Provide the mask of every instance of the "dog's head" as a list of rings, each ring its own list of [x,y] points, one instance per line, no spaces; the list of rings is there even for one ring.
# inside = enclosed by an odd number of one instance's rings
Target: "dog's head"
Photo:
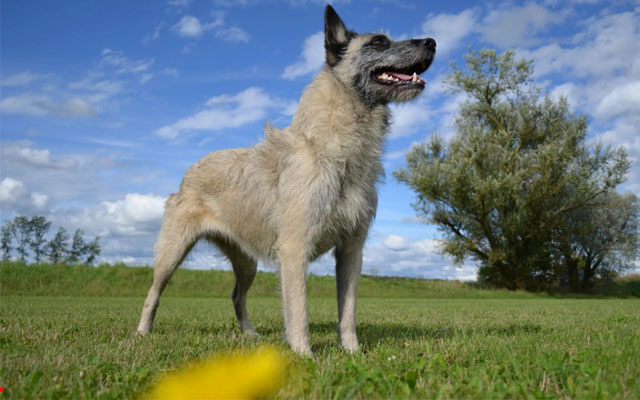
[[[327,5],[325,11],[325,39],[326,63],[337,78],[357,91],[364,102],[370,105],[409,101],[419,95],[425,88],[425,81],[418,76],[429,68],[435,56],[436,42],[432,38],[394,41],[384,34],[360,34],[347,30],[342,20],[331,6]]]

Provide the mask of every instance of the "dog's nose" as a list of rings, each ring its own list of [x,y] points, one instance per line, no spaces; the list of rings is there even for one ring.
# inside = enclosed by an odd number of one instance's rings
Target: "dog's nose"
[[[434,51],[436,48],[436,43],[434,39],[430,38],[426,38],[424,39],[413,39],[412,41],[415,45],[424,47],[429,50]]]
[[[435,50],[436,48],[436,42],[434,39],[430,38],[425,38],[427,39],[423,39],[423,41],[422,45],[430,50]]]

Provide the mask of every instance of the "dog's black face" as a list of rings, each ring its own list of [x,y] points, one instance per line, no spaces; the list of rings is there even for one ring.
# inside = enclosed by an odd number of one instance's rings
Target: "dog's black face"
[[[347,30],[343,22],[331,6],[325,8],[325,39],[326,61],[337,77],[357,91],[367,105],[385,104],[392,102],[400,102],[412,100],[425,89],[425,81],[418,76],[426,71],[433,61],[437,44],[432,38],[394,41],[384,34],[369,34],[361,35]]]

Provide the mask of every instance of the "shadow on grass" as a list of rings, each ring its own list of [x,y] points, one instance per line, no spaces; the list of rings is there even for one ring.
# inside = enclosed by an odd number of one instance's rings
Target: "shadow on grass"
[[[520,336],[540,333],[551,330],[531,323],[468,327],[436,326],[422,326],[415,324],[385,323],[365,323],[358,324],[357,329],[358,337],[362,345],[366,348],[372,348],[384,341],[408,341],[426,340],[435,341],[456,338],[471,338],[477,336]],[[330,345],[338,342],[337,335],[337,324],[332,322],[310,323],[310,330],[312,334],[325,336],[319,346]],[[334,334],[335,340],[329,337]]]

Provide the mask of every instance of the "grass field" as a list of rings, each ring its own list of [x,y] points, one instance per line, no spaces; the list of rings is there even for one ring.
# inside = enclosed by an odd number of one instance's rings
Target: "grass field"
[[[286,382],[275,398],[604,398],[640,399],[640,298],[566,298],[481,290],[456,283],[445,291],[446,282],[430,282],[450,295],[437,298],[422,296],[399,297],[404,283],[409,288],[429,283],[415,280],[381,280],[378,295],[358,298],[358,332],[364,352],[351,356],[341,351],[335,330],[336,300],[310,287],[309,309],[313,359],[295,358],[282,344],[282,321],[279,300],[274,293],[249,297],[248,308],[260,337],[251,339],[240,334],[228,297],[180,297],[180,279],[162,298],[153,334],[143,338],[134,333],[144,296],[118,297],[100,295],[105,288],[99,286],[90,297],[84,289],[93,279],[76,281],[77,290],[68,290],[65,296],[26,296],[15,281],[15,265],[0,266],[0,386],[4,388],[0,398],[137,398],[159,377],[188,361],[231,350],[253,348],[265,343],[280,345],[291,363]],[[47,281],[52,293],[64,282]],[[128,285],[125,281],[111,280],[108,285]],[[41,285],[35,276],[31,276],[32,286]],[[39,275],[37,268],[23,274]],[[375,284],[363,279],[363,288]],[[264,273],[264,281],[274,278]],[[143,282],[142,294],[149,282]]]

